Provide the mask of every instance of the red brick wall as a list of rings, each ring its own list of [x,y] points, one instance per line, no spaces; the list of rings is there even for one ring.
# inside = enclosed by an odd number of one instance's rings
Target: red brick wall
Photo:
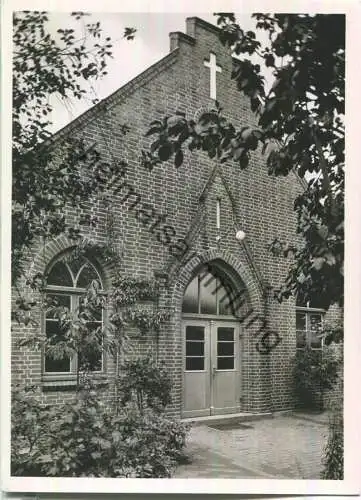
[[[81,136],[91,143],[96,142],[106,161],[124,160],[128,163],[127,180],[141,196],[141,203],[151,204],[158,214],[166,215],[166,223],[177,231],[177,238],[190,237],[190,254],[196,252],[204,260],[220,259],[238,271],[238,278],[247,286],[255,312],[262,315],[266,308],[271,328],[278,332],[283,340],[270,355],[260,356],[256,349],[255,325],[242,333],[244,348],[241,353],[242,405],[243,410],[275,410],[288,408],[293,404],[290,389],[290,361],[295,351],[295,309],[291,300],[281,305],[270,300],[266,306],[257,271],[264,282],[272,286],[280,285],[287,271],[288,262],[281,258],[271,257],[266,245],[276,236],[283,240],[294,240],[295,217],[293,210],[293,200],[301,188],[300,183],[292,173],[287,178],[273,178],[267,175],[265,160],[259,151],[255,152],[248,168],[242,171],[236,164],[228,163],[221,165],[221,173],[208,182],[216,163],[203,153],[186,153],[182,167],[176,169],[171,161],[157,167],[150,173],[143,168],[140,161],[142,149],[147,148],[151,141],[144,137],[151,121],[181,110],[190,118],[213,104],[209,96],[209,70],[203,63],[213,51],[223,72],[217,74],[217,98],[223,108],[224,115],[236,125],[256,123],[248,102],[237,90],[235,83],[231,81],[232,59],[229,53],[220,43],[215,29],[209,25],[190,19],[187,26],[187,36],[171,35],[173,52],[114,94],[106,101],[81,117],[59,134],[59,138],[68,134]],[[112,198],[117,244],[121,257],[121,267],[126,275],[151,277],[158,271],[167,275],[160,300],[161,305],[170,309],[173,317],[161,327],[158,345],[158,357],[165,360],[173,377],[174,387],[172,414],[180,415],[182,390],[181,301],[186,285],[200,261],[195,258],[184,266],[171,256],[166,246],[158,241],[136,217],[128,202],[123,204],[121,194]],[[24,382],[41,383],[40,354],[15,349],[13,357],[14,379]],[[90,200],[87,209],[100,216],[100,223],[93,232],[94,239],[103,244],[106,240],[106,206],[100,202],[95,204]],[[215,210],[216,198],[221,198],[221,244],[216,243]],[[40,268],[59,251],[65,249],[68,243],[63,240],[61,244],[53,246],[45,260],[37,256],[36,266]],[[55,401],[71,396],[72,392],[45,393]],[[236,228],[246,232],[245,245],[238,243],[234,237]],[[125,122],[131,129],[124,138],[120,128]],[[107,363],[110,380],[115,369],[114,362]],[[111,280],[111,270],[105,270],[106,279]],[[14,339],[24,332],[15,328]],[[77,215],[69,211],[68,217],[75,221]],[[198,201],[204,190],[204,204]]]

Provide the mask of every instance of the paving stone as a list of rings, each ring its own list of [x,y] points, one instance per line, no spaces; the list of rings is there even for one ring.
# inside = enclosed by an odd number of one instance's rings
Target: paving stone
[[[325,445],[328,431],[325,419],[308,419],[306,414],[300,415],[292,414],[285,416],[279,416],[275,418],[253,421],[249,428],[232,428],[226,427],[222,430],[213,428],[206,425],[199,425],[191,429],[187,449],[191,462],[178,468],[174,477],[230,477],[249,478],[260,477],[296,479],[319,479],[322,468],[322,451]]]
[[[191,463],[178,467],[176,474],[172,477],[179,478],[247,478],[253,478],[258,479],[268,477],[252,471],[241,466],[235,462],[216,452],[207,447],[193,446],[191,451],[189,450],[191,461]]]

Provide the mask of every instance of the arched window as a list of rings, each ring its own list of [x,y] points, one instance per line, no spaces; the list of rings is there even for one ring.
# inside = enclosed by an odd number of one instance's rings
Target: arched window
[[[311,302],[309,301],[305,301],[298,296],[296,303],[296,349],[303,349],[307,346],[313,349],[321,349],[323,344],[320,334],[323,325],[325,310],[315,301]]]
[[[71,338],[75,339],[77,334],[76,328],[80,327],[75,325],[78,318],[85,316],[85,298],[87,289],[92,285],[102,290],[102,281],[98,272],[92,263],[84,257],[76,258],[69,253],[55,261],[47,272],[46,281],[46,310],[44,320],[44,326],[47,339],[47,354],[44,358],[43,370],[45,374],[73,374],[84,370],[94,372],[103,372],[103,355],[100,349],[94,349],[95,344],[89,341],[89,347],[85,344],[85,348],[74,355],[73,353],[76,348],[76,339],[71,345],[73,350],[68,349],[69,355],[65,352]],[[103,322],[103,311],[101,307],[92,307],[91,314],[87,313],[85,320],[86,329],[89,340],[92,335],[100,339]],[[63,319],[71,317],[71,322]],[[71,328],[75,329],[72,334]]]
[[[245,290],[236,293],[233,285],[230,280],[210,264],[206,264],[187,286],[183,300],[182,313],[192,313],[202,315],[216,315],[239,316],[240,310],[244,309],[245,301]]]

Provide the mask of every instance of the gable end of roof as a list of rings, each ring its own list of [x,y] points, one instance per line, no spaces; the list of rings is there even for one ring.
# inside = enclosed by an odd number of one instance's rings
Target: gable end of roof
[[[127,97],[144,85],[161,72],[165,71],[167,68],[175,63],[178,56],[179,50],[175,48],[174,50],[145,70],[127,83],[83,113],[53,135],[50,140],[51,142],[62,139],[75,129],[83,124],[92,120],[102,112],[108,109]]]

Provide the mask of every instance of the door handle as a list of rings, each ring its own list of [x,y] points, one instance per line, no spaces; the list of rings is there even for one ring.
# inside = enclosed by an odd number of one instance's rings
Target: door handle
[[[216,373],[216,368],[214,365],[212,368],[212,376],[215,377]]]

